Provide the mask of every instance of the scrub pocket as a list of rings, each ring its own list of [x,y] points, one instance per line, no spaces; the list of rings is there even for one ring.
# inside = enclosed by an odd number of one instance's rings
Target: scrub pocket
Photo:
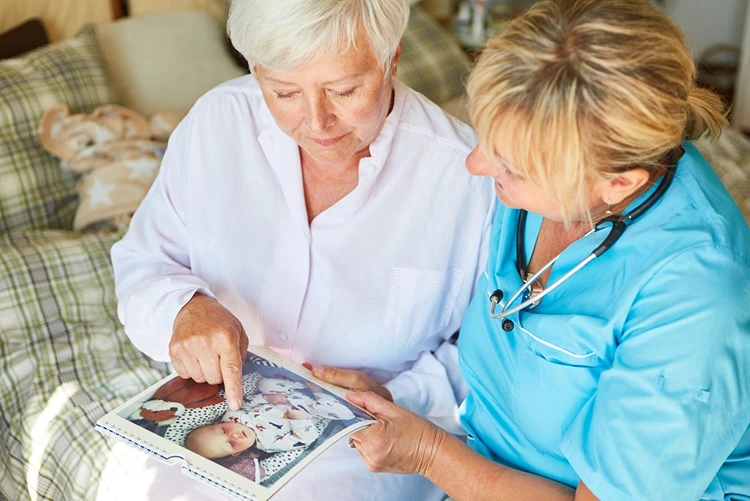
[[[528,440],[541,450],[562,458],[559,446],[567,430],[580,411],[596,390],[601,373],[610,366],[592,350],[591,339],[587,339],[588,335],[605,337],[605,329],[581,329],[580,319],[565,318],[561,315],[538,316],[532,320],[530,313],[521,326],[517,323],[513,335],[517,336],[518,346],[516,371],[512,390],[513,419]]]
[[[385,332],[400,336],[421,335],[430,335],[445,327],[450,320],[464,277],[464,271],[460,269],[437,270],[406,268],[394,268],[391,273],[391,283],[385,317]]]
[[[546,315],[537,315],[533,313],[526,313],[516,325],[518,333],[522,338],[529,350],[549,363],[574,367],[602,367],[608,365],[591,347],[597,343],[607,343],[606,338],[607,326],[597,319],[592,318],[588,319],[582,316]]]

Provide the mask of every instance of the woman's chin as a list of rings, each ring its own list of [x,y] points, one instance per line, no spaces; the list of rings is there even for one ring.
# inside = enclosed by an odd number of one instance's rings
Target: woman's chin
[[[496,182],[495,184],[495,189],[496,195],[500,202],[505,206],[509,208],[516,209],[520,208],[508,198],[507,194],[504,191]]]

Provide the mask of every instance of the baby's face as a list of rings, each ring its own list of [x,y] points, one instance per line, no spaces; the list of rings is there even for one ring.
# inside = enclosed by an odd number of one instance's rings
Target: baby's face
[[[236,455],[252,446],[255,442],[256,438],[255,432],[247,426],[237,423],[227,422],[229,423],[217,423],[199,428],[190,433],[186,440],[186,448],[208,459],[214,459],[232,455]]]
[[[285,395],[281,394],[263,394],[263,398],[269,403],[275,405],[284,405],[289,403]]]

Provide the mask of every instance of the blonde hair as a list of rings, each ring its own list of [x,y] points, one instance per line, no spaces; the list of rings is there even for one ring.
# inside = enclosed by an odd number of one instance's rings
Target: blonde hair
[[[559,206],[566,224],[581,215],[588,215],[592,182],[637,167],[652,169],[684,140],[718,135],[726,122],[723,102],[711,92],[695,86],[695,66],[686,46],[684,36],[665,14],[646,0],[546,0],[536,4],[526,13],[513,21],[497,36],[489,41],[468,82],[471,115],[485,151],[497,161],[499,152],[516,173],[536,185]]]
[[[251,69],[258,65],[280,72],[294,70],[314,62],[320,55],[341,53],[351,46],[359,49],[356,43],[364,38],[384,71],[387,74],[407,25],[409,14],[408,0],[232,0],[228,15],[227,30],[234,47],[245,57]]]

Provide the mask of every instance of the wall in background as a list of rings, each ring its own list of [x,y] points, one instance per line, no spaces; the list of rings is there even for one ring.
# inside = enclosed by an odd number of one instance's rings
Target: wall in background
[[[720,43],[741,46],[748,0],[664,0],[664,8],[676,23],[681,26],[693,48],[693,54],[697,58],[702,51],[712,45]]]

